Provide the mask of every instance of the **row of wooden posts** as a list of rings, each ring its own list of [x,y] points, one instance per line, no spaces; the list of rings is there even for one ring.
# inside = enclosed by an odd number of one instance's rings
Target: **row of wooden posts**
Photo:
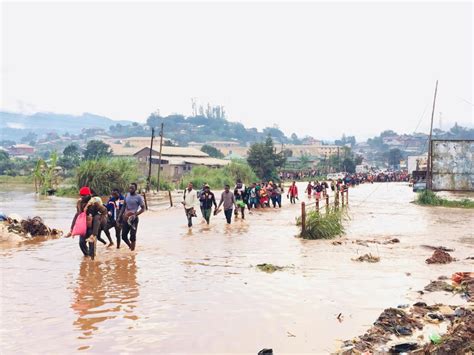
[[[142,196],[144,200],[145,205],[145,209],[148,210],[148,203],[146,193],[145,191],[142,191]],[[172,194],[170,190],[168,190],[168,195],[169,199],[170,207],[173,207],[173,203]]]
[[[331,204],[336,208],[340,205],[344,206],[349,204],[349,189],[346,188],[338,192],[334,196],[334,201],[330,204],[329,198],[330,200],[328,193],[325,198],[325,205],[320,207],[320,200],[316,198],[316,201],[307,204],[304,202],[301,203],[301,223],[302,231],[305,231],[306,227],[306,217],[307,209],[314,204],[315,206],[315,210],[318,214],[323,206],[325,211],[324,212],[329,213]]]

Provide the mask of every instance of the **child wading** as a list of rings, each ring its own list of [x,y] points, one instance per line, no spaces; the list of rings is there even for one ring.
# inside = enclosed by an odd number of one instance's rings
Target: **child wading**
[[[137,183],[132,183],[129,187],[129,191],[125,197],[124,205],[120,211],[118,219],[121,221],[122,228],[122,239],[132,251],[135,250],[136,243],[136,239],[137,231],[139,220],[138,216],[145,211],[145,207],[144,202],[142,196],[137,193]],[[130,240],[129,242],[128,235],[130,232]]]

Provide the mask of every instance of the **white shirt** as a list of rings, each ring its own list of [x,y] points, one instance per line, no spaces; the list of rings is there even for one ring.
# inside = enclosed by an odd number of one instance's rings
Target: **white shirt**
[[[197,191],[193,189],[190,192],[187,188],[185,191],[184,198],[184,207],[187,209],[189,209],[197,206],[199,202],[198,199],[197,195]]]

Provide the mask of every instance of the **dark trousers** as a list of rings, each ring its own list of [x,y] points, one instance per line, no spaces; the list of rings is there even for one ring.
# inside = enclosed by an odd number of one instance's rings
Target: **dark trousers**
[[[191,209],[185,209],[185,213],[187,218],[188,223],[188,227],[192,227],[192,218],[193,212],[192,214],[193,208],[189,208]]]
[[[231,224],[232,216],[233,209],[232,208],[230,209],[224,210],[224,215],[225,213],[226,220],[228,224]]]
[[[278,205],[281,209],[281,195],[276,195],[271,198],[272,200],[273,207],[276,207]]]
[[[290,203],[295,204],[296,202],[296,196],[290,196]]]
[[[131,242],[134,243],[136,242],[136,237],[138,226],[138,224],[139,220],[137,216],[132,224],[134,228],[126,222],[122,222],[122,239],[128,247],[132,249],[132,245]],[[128,239],[128,235],[130,232],[130,240]]]
[[[79,240],[79,244],[80,248],[84,255],[85,256],[93,256],[94,254],[94,243],[92,242],[86,242],[87,236],[80,236]]]

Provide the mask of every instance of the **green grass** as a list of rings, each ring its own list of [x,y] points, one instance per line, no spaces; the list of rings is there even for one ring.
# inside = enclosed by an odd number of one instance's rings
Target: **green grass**
[[[17,175],[19,176],[0,175],[0,184],[33,184],[33,180],[32,176],[23,176]]]
[[[229,184],[232,188],[234,186],[237,179],[241,178],[244,184],[249,185],[253,182],[257,182],[259,180],[248,164],[233,162],[223,168],[213,169],[206,167],[194,167],[190,173],[184,176],[179,188],[184,189],[190,181],[193,183],[194,187],[199,188],[205,183],[209,184],[212,189],[223,189],[225,184]]]
[[[344,212],[341,210],[331,210],[329,213],[312,211],[306,214],[306,230],[301,230],[300,235],[303,239],[332,239],[345,233],[343,222]],[[297,225],[301,227],[301,216],[297,220]]]
[[[431,206],[455,207],[462,208],[474,208],[474,201],[469,199],[455,200],[450,200],[443,198],[439,197],[437,194],[430,190],[425,190],[418,193],[415,202],[420,205]]]

